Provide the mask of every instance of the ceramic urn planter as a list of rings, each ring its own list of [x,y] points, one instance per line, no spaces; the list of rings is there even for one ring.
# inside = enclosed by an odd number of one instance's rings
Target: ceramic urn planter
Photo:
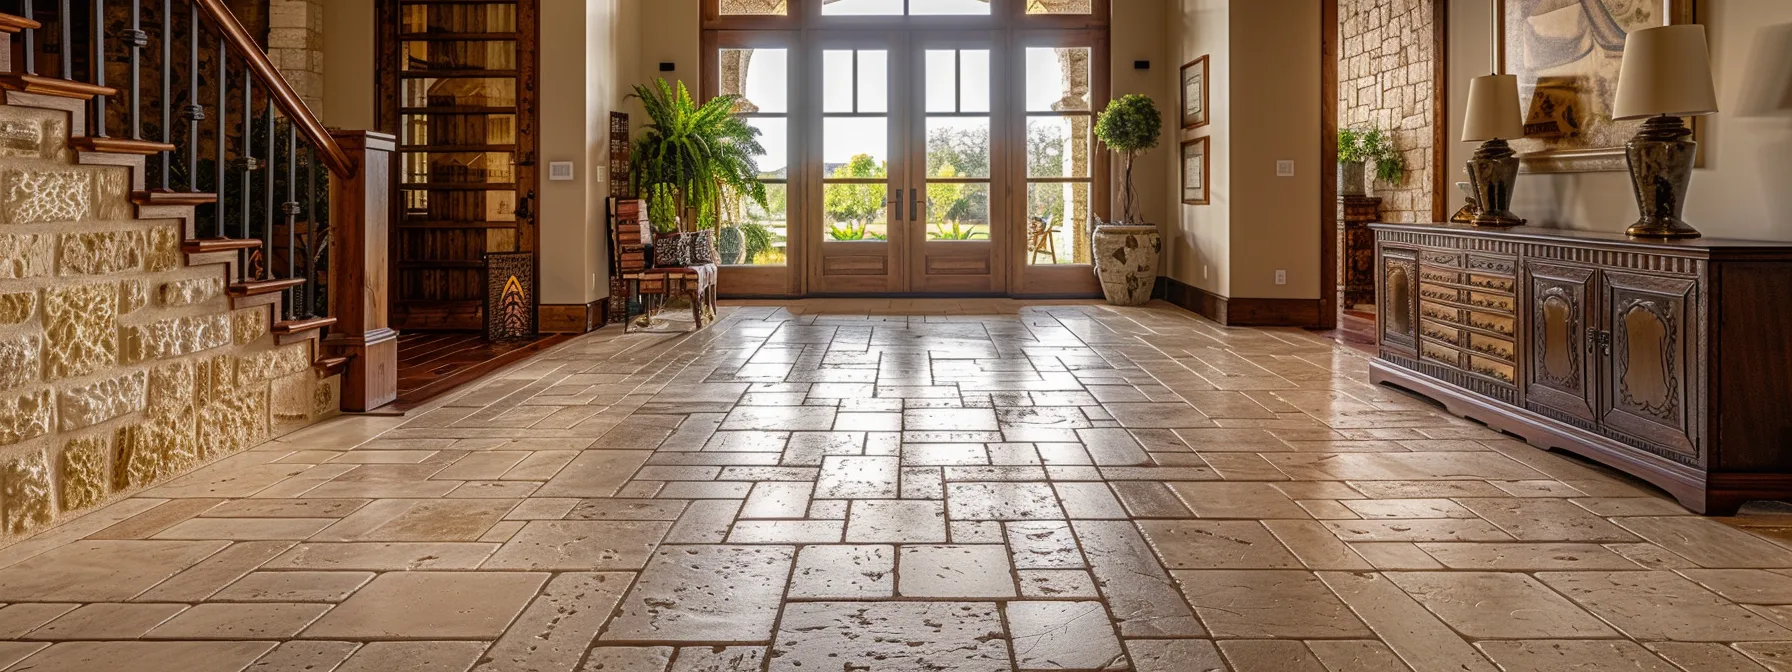
[[[1140,306],[1150,301],[1155,286],[1162,246],[1161,236],[1155,226],[1143,225],[1110,225],[1097,226],[1093,238],[1095,266],[1105,298],[1111,304],[1123,306]]]

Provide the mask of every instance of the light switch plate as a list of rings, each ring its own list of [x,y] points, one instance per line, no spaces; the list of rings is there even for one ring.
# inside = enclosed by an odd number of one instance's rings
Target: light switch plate
[[[1275,271],[1275,285],[1287,285],[1287,271],[1285,270],[1279,269]]]
[[[1278,160],[1276,163],[1276,173],[1278,177],[1291,177],[1295,176],[1295,162],[1291,160]]]
[[[574,179],[574,162],[550,162],[549,167],[549,179],[552,181],[569,181]]]

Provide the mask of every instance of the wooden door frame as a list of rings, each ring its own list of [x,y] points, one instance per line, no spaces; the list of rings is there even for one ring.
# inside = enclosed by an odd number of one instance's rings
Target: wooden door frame
[[[727,292],[731,298],[792,298],[802,296],[807,288],[807,270],[791,260],[806,259],[812,243],[807,235],[799,235],[805,228],[799,217],[793,215],[787,197],[807,191],[796,187],[807,179],[809,166],[797,158],[805,156],[809,146],[806,134],[797,132],[801,106],[806,104],[808,83],[802,76],[804,41],[800,30],[702,30],[700,39],[702,52],[699,88],[699,95],[704,102],[720,95],[720,49],[787,49],[787,94],[785,118],[787,135],[786,212],[786,262],[782,265],[718,265],[718,287],[733,287],[741,290]]]
[[[909,248],[907,293],[922,295],[1007,295],[1009,274],[1006,262],[1015,235],[1011,201],[997,192],[1015,178],[1007,162],[1015,146],[1002,140],[1002,134],[1020,117],[1007,90],[1000,84],[1013,76],[1014,66],[1007,32],[989,27],[949,31],[907,31],[906,56],[913,67],[908,78],[909,136],[904,151],[913,156],[926,157],[927,130],[926,52],[931,49],[987,49],[990,55],[988,120],[990,124],[989,227],[986,241],[938,241],[928,239],[933,222],[923,213],[917,215],[911,198],[910,221],[920,223],[904,233],[903,244]],[[928,270],[934,258],[984,261],[985,273],[958,276],[942,273],[929,275]],[[927,208],[928,179],[925,158],[917,164],[911,161],[906,179],[909,189],[922,189],[919,204]],[[1024,217],[1019,221],[1024,231]]]
[[[1339,132],[1339,44],[1341,37],[1339,0],[1321,0],[1321,87],[1320,96],[1321,162],[1319,174],[1320,190],[1320,289],[1318,322],[1314,327],[1324,330],[1337,329],[1340,310],[1338,291],[1341,270],[1338,265],[1338,188],[1337,181],[1338,159],[1337,140]]]
[[[1111,173],[1112,152],[1094,136],[1094,123],[1111,100],[1111,32],[1106,27],[1097,29],[1071,30],[1019,30],[1009,50],[1024,60],[1024,49],[1043,44],[1059,47],[1089,46],[1090,50],[1091,152],[1090,214],[1106,221],[1111,217],[1113,184],[1117,177]],[[1022,213],[1022,221],[1017,223],[1023,231],[1009,247],[1010,268],[1009,295],[1018,298],[1090,298],[1100,296],[1101,290],[1091,264],[1030,264],[1026,250],[1025,221]],[[1028,112],[1025,108],[1025,79],[1023,75],[1015,78],[1010,95],[1020,103],[1014,113],[1021,121],[1007,142],[1023,149],[1014,155],[1013,173],[1016,177],[1011,183],[1010,212],[1027,213],[1028,186],[1025,153]],[[1090,222],[1076,222],[1076,226],[1087,226]]]

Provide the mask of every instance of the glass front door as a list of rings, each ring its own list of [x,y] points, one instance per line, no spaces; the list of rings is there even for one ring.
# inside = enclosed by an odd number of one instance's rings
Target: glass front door
[[[1107,208],[1106,157],[1092,136],[1093,117],[1107,97],[1107,31],[1088,25],[1107,5],[1016,4],[1008,0],[844,0],[783,6],[748,16],[740,6],[717,4],[709,22],[747,30],[706,30],[705,92],[742,96],[735,110],[764,132],[761,168],[773,196],[766,208],[744,203],[728,210],[747,247],[744,255],[723,251],[722,292],[728,296],[924,295],[1092,296],[1100,292],[1090,267],[1089,222]]]

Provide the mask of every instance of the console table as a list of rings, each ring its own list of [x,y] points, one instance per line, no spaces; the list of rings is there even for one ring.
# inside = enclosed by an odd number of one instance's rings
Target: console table
[[[1379,359],[1371,366],[1371,381],[1407,388],[1443,403],[1449,411],[1521,437],[1536,446],[1574,452],[1654,483],[1700,514],[1731,515],[1747,500],[1792,498],[1792,243],[1719,240],[1645,241],[1614,234],[1536,228],[1486,229],[1454,224],[1375,224]]]

